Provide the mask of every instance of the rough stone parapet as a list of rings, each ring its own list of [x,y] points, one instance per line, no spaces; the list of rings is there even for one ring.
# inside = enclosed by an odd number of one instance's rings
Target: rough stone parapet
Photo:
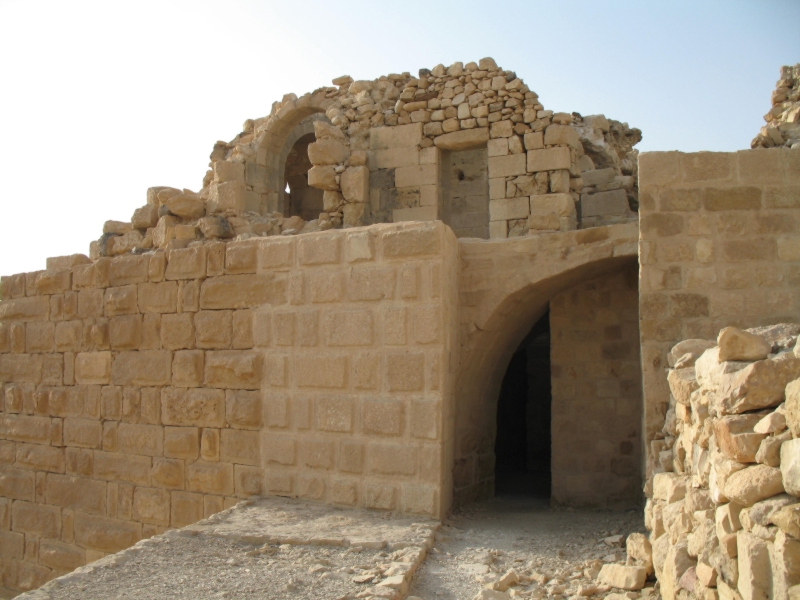
[[[772,106],[770,110],[764,117],[766,125],[761,128],[758,134],[751,142],[751,148],[763,148],[782,147],[796,149],[800,148],[800,63],[793,66],[781,66],[780,78],[776,84],[776,89],[772,92],[771,99]]]

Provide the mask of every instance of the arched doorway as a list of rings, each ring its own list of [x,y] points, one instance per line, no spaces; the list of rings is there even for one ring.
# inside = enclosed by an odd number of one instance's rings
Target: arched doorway
[[[641,498],[641,380],[638,347],[637,227],[620,225],[501,241],[460,240],[461,266],[459,289],[462,300],[462,349],[457,378],[453,485],[455,506],[495,495],[498,473],[521,468],[523,454],[527,476],[537,469],[546,485],[546,440],[550,434],[551,501],[556,504],[603,507],[639,505]],[[505,436],[519,436],[522,401],[518,400],[516,421],[517,433],[503,429],[504,418],[498,419],[498,407],[510,366],[529,387],[523,390],[526,428],[524,444],[517,444],[516,464],[500,464],[507,458]],[[538,364],[532,372],[546,364],[545,321],[549,327],[550,384],[552,392],[551,416],[547,419],[547,403],[532,404],[527,397],[533,386],[546,397],[546,385],[530,382],[529,353]]]
[[[323,209],[323,190],[308,186],[308,171],[312,166],[308,154],[308,146],[316,140],[313,132],[304,135],[297,140],[287,154],[284,172],[284,179],[286,183],[284,190],[284,216],[299,216],[307,221],[318,218]]]

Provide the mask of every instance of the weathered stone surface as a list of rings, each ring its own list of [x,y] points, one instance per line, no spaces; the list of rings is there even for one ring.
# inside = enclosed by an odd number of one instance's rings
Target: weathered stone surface
[[[800,504],[791,504],[782,507],[770,513],[768,518],[769,522],[777,526],[789,536],[796,539],[800,539]]]
[[[452,132],[437,136],[434,140],[434,144],[443,150],[457,151],[480,147],[486,144],[489,140],[489,129],[485,127],[476,128]]]
[[[166,203],[167,209],[174,215],[186,219],[198,219],[204,216],[206,212],[205,204],[202,198],[194,194],[181,193],[170,198]]]
[[[667,379],[671,391],[677,402],[685,405],[689,405],[689,398],[694,391],[699,387],[695,374],[694,368],[671,369],[668,373]]]
[[[796,497],[800,497],[800,438],[782,443],[780,455],[780,472],[782,476],[783,485],[786,492]]]
[[[796,438],[800,437],[800,377],[786,385],[785,392],[785,417],[792,436]],[[798,348],[800,348],[800,342],[798,342]]]
[[[726,327],[720,331],[717,341],[719,349],[719,361],[754,361],[766,359],[771,351],[771,345],[762,337],[739,329],[734,327]]]
[[[738,569],[739,573],[738,588],[743,600],[765,600],[771,596],[771,568],[768,547],[764,541],[744,530],[737,533],[738,545]]]
[[[761,419],[761,414],[739,415],[727,416],[714,421],[714,432],[720,451],[727,457],[740,463],[749,463],[756,462],[755,458],[761,443],[767,434],[754,433],[753,429]]]
[[[731,501],[743,506],[748,507],[763,499],[780,494],[785,490],[781,477],[781,470],[763,465],[756,465],[748,467],[730,475],[725,483],[724,493]]]

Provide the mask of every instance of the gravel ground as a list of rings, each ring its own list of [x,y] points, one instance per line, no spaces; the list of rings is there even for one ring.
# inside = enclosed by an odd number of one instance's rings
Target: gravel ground
[[[577,595],[579,585],[584,587],[584,592],[592,591],[588,587],[595,584],[591,569],[607,562],[624,562],[625,552],[623,547],[611,547],[603,541],[609,536],[645,531],[640,510],[631,510],[627,512],[551,510],[546,501],[516,496],[507,496],[472,505],[456,512],[437,533],[435,545],[413,578],[409,594],[427,600],[470,600],[487,583],[494,581],[511,568],[519,575],[543,575],[550,578],[546,586],[536,583],[511,588],[516,596],[557,599]],[[610,591],[599,588],[593,596],[598,598]]]
[[[378,550],[280,545],[260,546],[213,537],[169,536],[157,552],[140,552],[125,563],[123,568],[111,567],[99,569],[91,577],[49,592],[53,600],[95,600],[116,598],[193,600],[219,598],[241,599],[290,598],[314,600],[352,597],[367,588],[369,583],[356,584],[352,578],[362,576],[371,582],[376,562],[386,561],[387,554]]]

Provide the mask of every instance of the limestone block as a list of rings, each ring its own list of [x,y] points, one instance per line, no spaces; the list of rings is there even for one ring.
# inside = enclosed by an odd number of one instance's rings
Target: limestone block
[[[344,163],[350,155],[350,150],[346,145],[337,140],[331,139],[321,139],[308,145],[308,155],[310,160],[313,165],[335,165]]]
[[[562,230],[575,229],[576,223],[576,215],[575,204],[570,194],[545,194],[530,196],[530,216],[528,224],[529,229],[536,230]]]
[[[199,219],[198,226],[204,237],[210,239],[215,239],[220,238],[222,239],[234,237],[234,230],[228,221],[224,218],[217,216],[210,216]]]
[[[525,219],[530,213],[529,197],[519,197],[517,198],[511,198],[492,200],[489,201],[489,211],[490,221],[496,221],[514,219]]]
[[[191,427],[225,427],[225,392],[221,390],[209,389],[195,389],[165,388],[162,391],[161,420],[166,425],[171,425]]]
[[[800,437],[792,440],[784,442],[781,447],[780,456],[780,472],[782,476],[783,486],[786,492],[796,497],[800,497]]]
[[[48,298],[44,297],[29,297],[9,300],[4,300],[0,305],[0,318],[3,322],[16,321],[44,321],[48,320],[50,311],[50,303]]]
[[[738,569],[739,573],[738,588],[743,600],[765,600],[771,596],[771,568],[767,544],[759,538],[746,531],[738,531]]]
[[[785,417],[789,428],[793,437],[800,438],[800,379],[796,379],[785,386]],[[795,355],[800,347],[800,341],[795,349]]]
[[[269,274],[254,275],[249,273],[245,275],[228,275],[206,279],[201,285],[199,302],[202,309],[238,309],[256,307],[265,304],[279,305],[286,303],[287,283],[283,275]]]
[[[422,138],[422,123],[414,123],[402,126],[370,128],[370,150],[376,150],[390,148],[398,148],[403,147],[418,146]]]
[[[790,504],[779,508],[771,513],[768,518],[769,523],[777,525],[786,535],[796,539],[800,539],[800,504]]]
[[[518,175],[524,175],[526,172],[526,159],[524,154],[516,154],[512,155],[489,157],[488,161],[489,175],[490,178],[497,178]]]
[[[109,341],[110,345],[113,350],[135,350],[139,348],[142,338],[142,320],[141,315],[126,315],[112,318],[109,323]]]
[[[232,311],[199,311],[194,316],[194,321],[196,340],[197,348],[218,349],[230,348],[232,341]]]
[[[259,389],[262,367],[262,357],[260,353],[254,352],[230,350],[232,351],[225,351],[207,352],[205,359],[205,383],[208,387],[235,389]]]
[[[672,473],[657,473],[653,479],[653,498],[656,500],[661,500],[669,504],[676,502],[684,498],[686,494],[686,479],[678,474]]]
[[[543,171],[550,171],[564,169],[569,169],[571,164],[570,151],[568,147],[554,147],[554,148],[531,150],[527,152],[527,171],[532,173]]]
[[[395,209],[392,211],[393,217],[393,222],[397,223],[407,221],[432,221],[437,219],[438,215],[438,210],[436,206],[418,206],[420,207],[415,207],[399,209]]]
[[[114,359],[111,372],[112,380],[115,385],[137,385],[141,386],[166,385],[170,384],[172,356],[170,351],[126,351],[118,354]]]
[[[111,317],[128,314],[133,314],[138,312],[137,296],[137,285],[128,285],[119,287],[107,288],[104,295],[105,316]]]
[[[206,268],[207,248],[204,246],[196,246],[196,247],[177,249],[168,252],[168,262],[165,273],[165,278],[169,280],[192,279],[197,279],[205,277],[206,273]]]
[[[262,425],[261,399],[258,392],[235,390],[228,390],[226,393],[226,419],[229,426],[238,429],[260,429]]]
[[[395,185],[397,188],[408,187],[413,187],[425,185],[435,185],[437,182],[438,172],[437,165],[433,164],[417,165],[397,168],[395,171]]]
[[[699,388],[699,385],[696,378],[694,368],[683,368],[679,369],[671,369],[668,373],[667,378],[672,394],[678,403],[689,406],[689,398],[693,392]]]
[[[630,211],[627,195],[624,189],[616,189],[618,190],[605,191],[592,194],[583,194],[581,197],[581,209],[583,217],[606,216],[627,216]]]
[[[39,504],[18,500],[13,503],[11,510],[11,520],[15,531],[47,538],[59,539],[61,531],[61,511],[59,507]],[[95,518],[96,515],[87,515],[88,518]]]
[[[720,331],[717,341],[719,348],[719,361],[756,361],[766,359],[771,351],[771,345],[762,337],[734,327],[726,327]]]
[[[616,175],[616,171],[610,167],[609,168],[599,169],[596,170],[592,169],[584,171],[581,174],[584,186],[595,186],[613,182]]]
[[[755,457],[762,441],[767,435],[753,432],[753,428],[761,419],[761,415],[757,414],[727,416],[717,420],[713,424],[715,437],[720,451],[727,457],[741,463],[749,463],[756,462]]]
[[[142,536],[142,525],[138,523],[76,512],[73,523],[75,542],[84,547],[109,553],[114,553],[129,547],[139,541]]]
[[[725,483],[723,492],[726,497],[744,507],[748,507],[763,499],[782,493],[784,488],[781,478],[781,470],[763,465],[754,465],[731,474]]]
[[[182,350],[174,353],[172,368],[173,377],[172,384],[178,387],[198,387],[202,384],[204,376],[204,352],[201,350]]]
[[[647,568],[638,566],[627,566],[616,564],[605,564],[601,569],[598,578],[600,582],[615,588],[629,590],[639,590],[643,588],[647,577]]]
[[[149,456],[162,456],[164,452],[163,443],[163,432],[160,425],[148,425],[142,424],[120,423],[117,430],[117,451],[127,454],[133,454]]]
[[[797,594],[797,587],[800,582],[800,540],[791,537],[781,530],[776,533],[774,543],[770,553],[772,577],[768,577],[767,581],[771,580],[772,588],[772,597],[776,599],[791,599],[793,591]]]
[[[250,431],[235,429],[221,429],[220,452],[220,460],[226,462],[256,466],[260,466],[260,433],[256,431]]]
[[[433,223],[416,225],[405,229],[382,232],[381,236],[383,247],[384,258],[390,259],[438,254],[440,250],[440,229]]]
[[[696,566],[696,562],[688,553],[686,541],[682,541],[677,544],[670,546],[665,558],[662,575],[659,579],[661,586],[661,591],[662,597],[666,600],[676,600],[678,592],[678,583],[684,573],[691,568]]]
[[[477,128],[451,132],[435,137],[434,142],[435,146],[443,150],[456,151],[484,147],[489,141],[489,129],[485,127],[479,127]]]
[[[361,203],[369,201],[369,169],[365,166],[350,166],[342,173],[340,185],[343,197],[349,202],[359,202]]]
[[[324,190],[338,190],[339,186],[336,180],[336,174],[332,166],[313,166],[308,172],[308,182],[309,186]]]
[[[211,184],[209,189],[208,212],[213,213],[227,210],[231,210],[239,212],[244,211],[246,207],[245,195],[246,189],[243,179],[241,180],[232,180],[221,182],[215,182]]]
[[[164,282],[160,283],[143,283],[138,285],[138,291],[137,302],[139,310],[144,313],[171,313],[177,311],[177,300],[178,284],[175,282]]]
[[[0,491],[3,497],[15,500],[26,500],[33,501],[35,498],[35,480],[36,474],[31,471],[9,468],[4,468],[0,475]]]
[[[244,164],[240,162],[222,160],[218,160],[213,163],[212,167],[214,174],[214,182],[220,182],[243,181],[244,177]]]
[[[163,436],[163,444],[164,456],[171,458],[175,458],[189,460],[196,460],[199,455],[200,438],[199,434],[200,430],[196,427],[164,427]]]
[[[112,358],[111,352],[104,351],[102,352],[91,352],[77,353],[75,361],[75,376],[76,382],[82,385],[101,385],[110,383]]]
[[[544,144],[548,146],[569,146],[573,148],[583,150],[577,131],[573,127],[566,125],[560,125],[554,124],[547,127],[544,138]]]

